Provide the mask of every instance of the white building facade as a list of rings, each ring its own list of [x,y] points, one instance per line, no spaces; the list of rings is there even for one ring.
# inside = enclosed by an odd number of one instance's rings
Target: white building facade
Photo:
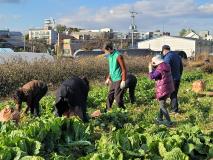
[[[55,30],[55,20],[52,18],[48,18],[50,19],[44,19],[44,24],[43,28],[38,28],[40,29],[34,28],[36,29],[30,29],[29,32],[29,40],[38,39],[45,39],[47,42],[47,44],[52,45],[56,44],[58,40],[58,34]]]
[[[53,45],[57,43],[58,37],[58,33],[55,31],[51,29],[30,29],[29,32],[29,40],[38,39],[45,39],[49,45]]]
[[[206,53],[210,53],[213,51],[213,47],[211,42],[209,41],[197,39],[193,39],[180,37],[167,36],[163,36],[161,37],[160,37],[148,40],[142,41],[138,43],[138,48],[141,49],[150,49],[154,51],[161,51],[162,46],[165,45],[165,44],[170,46],[173,51],[183,51],[186,53],[187,57],[193,57],[197,55],[197,54]]]
[[[201,39],[200,38],[200,36],[196,33],[192,31],[191,32],[185,35],[184,37],[189,38]]]

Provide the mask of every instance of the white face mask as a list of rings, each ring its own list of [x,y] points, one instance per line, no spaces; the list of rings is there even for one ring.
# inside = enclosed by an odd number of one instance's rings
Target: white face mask
[[[164,50],[163,53],[163,55],[166,55],[169,51],[168,50]]]
[[[107,56],[111,55],[109,53],[105,53],[104,57],[107,58],[109,57]]]
[[[109,51],[105,49],[104,52],[106,54],[110,54],[110,51]]]

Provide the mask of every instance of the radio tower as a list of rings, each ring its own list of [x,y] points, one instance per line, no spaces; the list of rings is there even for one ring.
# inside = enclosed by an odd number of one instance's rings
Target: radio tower
[[[131,16],[132,22],[131,20],[131,24],[129,28],[131,30],[132,38],[132,48],[134,48],[134,32],[138,31],[137,30],[137,27],[135,23],[135,17],[138,13],[139,12],[135,12],[133,9],[133,11],[129,11]]]

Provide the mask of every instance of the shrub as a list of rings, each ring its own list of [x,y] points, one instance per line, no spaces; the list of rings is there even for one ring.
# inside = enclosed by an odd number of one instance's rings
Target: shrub
[[[86,76],[90,80],[103,80],[105,75],[108,73],[108,66],[106,58],[87,57],[89,58],[84,58],[75,60],[71,59],[65,59],[57,60],[54,62],[38,61],[33,63],[21,62],[13,62],[0,65],[0,69],[1,73],[0,78],[0,96],[5,96],[24,84],[33,79],[41,80],[47,83],[51,83],[55,86],[59,85],[63,81],[69,77],[73,75],[80,76]],[[146,58],[142,57],[125,57],[125,60],[128,70],[129,71],[136,74],[147,71],[147,66],[148,62]]]
[[[194,72],[196,71],[192,72],[184,72],[182,78],[183,81],[191,82],[197,80],[199,80],[203,78],[203,74],[200,72],[198,71]]]
[[[208,64],[204,66],[201,68],[202,71],[209,74],[213,73],[213,64]]]
[[[204,65],[204,61],[200,60],[201,61],[189,61],[188,64],[190,67],[202,67]]]

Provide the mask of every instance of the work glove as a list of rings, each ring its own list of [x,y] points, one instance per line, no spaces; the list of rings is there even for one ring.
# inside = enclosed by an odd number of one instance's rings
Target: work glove
[[[150,74],[153,70],[153,67],[151,63],[149,63],[148,69],[149,67],[149,72]]]
[[[126,82],[125,81],[121,81],[120,86],[121,89],[124,89],[126,85]]]

